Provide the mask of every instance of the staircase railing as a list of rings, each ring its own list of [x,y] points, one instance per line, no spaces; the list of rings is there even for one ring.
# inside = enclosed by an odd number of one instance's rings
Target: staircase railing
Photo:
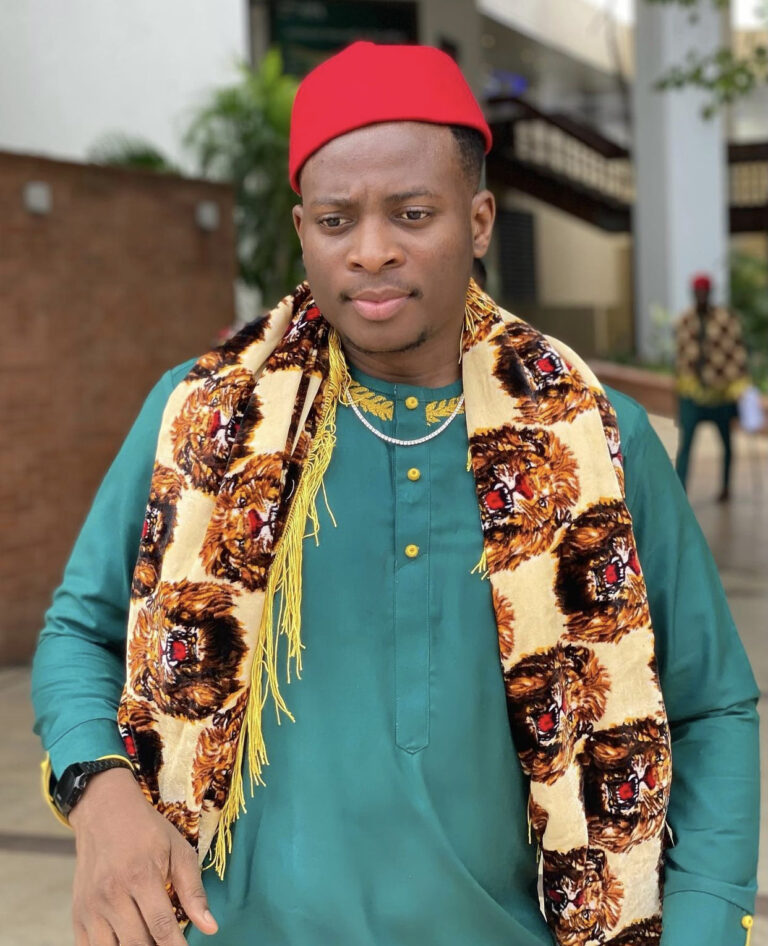
[[[544,200],[550,197],[564,209],[597,223],[605,222],[608,229],[629,228],[631,206],[635,199],[635,181],[631,155],[628,149],[612,141],[593,128],[565,116],[545,113],[519,97],[497,97],[488,102],[497,118],[492,121],[495,145],[488,169],[504,183],[527,189]],[[730,219],[732,232],[768,231],[768,142],[728,145]],[[606,214],[600,214],[600,203],[605,204]],[[566,186],[573,192],[565,195]]]

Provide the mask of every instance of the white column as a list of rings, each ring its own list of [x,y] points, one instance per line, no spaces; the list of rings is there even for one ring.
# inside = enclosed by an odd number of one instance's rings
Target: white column
[[[639,353],[649,358],[659,354],[658,333],[653,327],[652,312],[660,307],[675,316],[691,301],[687,282],[693,272],[706,271],[714,275],[717,299],[727,299],[728,203],[727,159],[721,117],[702,119],[703,94],[691,89],[657,92],[652,85],[671,65],[683,63],[689,50],[705,52],[721,45],[724,35],[722,14],[705,1],[697,6],[697,20],[677,5],[661,6],[637,0],[635,43],[636,76],[633,91],[634,132],[633,148],[637,190],[634,213],[636,337]]]

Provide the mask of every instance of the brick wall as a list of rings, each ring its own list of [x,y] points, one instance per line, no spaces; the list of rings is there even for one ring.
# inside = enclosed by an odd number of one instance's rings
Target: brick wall
[[[58,582],[70,548],[96,488],[150,387],[167,368],[210,348],[217,331],[233,321],[233,280],[236,272],[231,189],[205,182],[0,153],[0,400],[3,422],[0,461],[0,664],[18,663],[30,657],[52,592]],[[50,214],[36,217],[23,207],[22,191],[29,180],[49,183],[53,205]],[[195,223],[195,207],[201,199],[217,202],[221,214],[218,229],[206,233]]]

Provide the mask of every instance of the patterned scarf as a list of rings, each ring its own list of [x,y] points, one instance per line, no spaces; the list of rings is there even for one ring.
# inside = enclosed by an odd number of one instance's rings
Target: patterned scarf
[[[623,491],[617,421],[591,370],[571,352],[498,307],[472,283],[468,289],[462,360],[470,464],[475,476],[484,540],[480,569],[490,578],[512,733],[524,772],[530,777],[529,819],[542,852],[545,913],[560,946],[658,944],[661,929],[660,884],[666,811],[671,772],[668,730],[658,680],[646,593]],[[267,698],[290,717],[278,683],[278,637],[286,636],[289,671],[301,672],[301,555],[308,522],[317,534],[316,499],[334,447],[336,405],[349,402],[349,378],[338,336],[321,315],[305,283],[266,316],[199,361],[171,396],[165,411],[132,591],[126,683],[119,710],[121,733],[146,797],[190,842],[223,875],[233,822],[244,805],[243,764],[248,759],[252,792],[267,759],[260,718]]]

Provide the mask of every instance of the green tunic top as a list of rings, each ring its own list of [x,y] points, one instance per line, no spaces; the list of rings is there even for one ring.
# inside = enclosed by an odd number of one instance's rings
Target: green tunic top
[[[209,939],[190,928],[188,942],[264,946],[539,946],[553,942],[536,903],[536,849],[529,843],[526,816],[527,785],[511,742],[489,583],[471,572],[483,548],[473,477],[466,469],[468,438],[462,415],[435,439],[415,447],[392,447],[365,429],[349,408],[338,408],[337,444],[325,481],[331,516],[321,502],[319,545],[306,541],[303,577],[303,675],[282,690],[297,722],[277,724],[268,704],[264,727],[271,765],[234,829],[234,844],[223,882],[209,869],[203,881],[221,932]],[[756,689],[710,554],[669,462],[642,409],[621,394],[609,392],[620,422],[630,508],[649,591],[662,684],[672,729],[674,768],[670,821],[678,842],[667,858],[664,946],[732,946],[743,941],[742,917],[752,909],[755,889],[758,802]],[[129,592],[163,406],[191,362],[167,374],[154,389],[98,493],[49,612],[34,662],[33,691],[39,733],[57,774],[71,763],[123,751],[114,716],[124,678],[125,629]],[[405,440],[425,436],[451,412],[461,383],[437,390],[391,384],[355,373],[367,419],[382,431]]]

